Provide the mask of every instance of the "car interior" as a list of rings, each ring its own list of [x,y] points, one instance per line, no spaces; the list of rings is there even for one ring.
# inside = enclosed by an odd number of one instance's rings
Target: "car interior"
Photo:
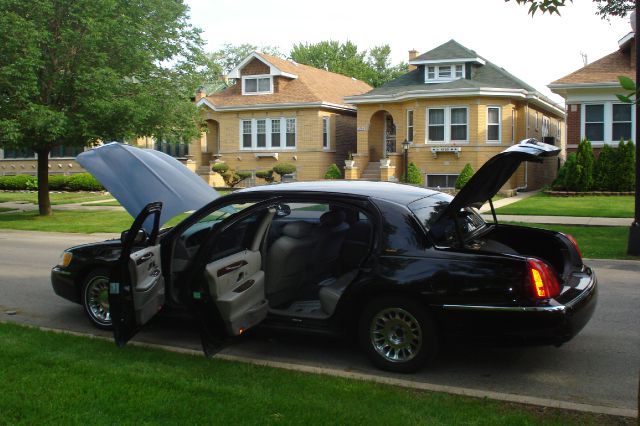
[[[359,267],[369,253],[373,240],[372,222],[364,212],[353,206],[333,203],[292,202],[261,209],[231,225],[217,236],[205,269],[205,276],[210,292],[231,334],[236,335],[263,320],[269,312],[280,315],[319,319],[329,318],[333,314],[343,292],[355,278]],[[210,230],[230,214],[222,215],[211,214],[186,230],[177,241],[174,251],[173,273],[185,268]],[[238,211],[248,206],[234,206]]]

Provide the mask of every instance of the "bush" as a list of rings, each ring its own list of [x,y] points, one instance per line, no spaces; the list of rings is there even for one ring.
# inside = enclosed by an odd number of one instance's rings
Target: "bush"
[[[9,190],[25,190],[34,185],[37,189],[37,178],[34,176],[28,175],[24,175],[4,176],[0,177],[0,189]]]
[[[78,173],[70,176],[67,183],[67,188],[71,191],[101,191],[105,189],[102,186],[91,174],[87,173]]]
[[[263,179],[268,183],[272,183],[274,180],[273,171],[274,170],[270,169],[269,170],[257,171],[255,174],[257,178],[259,178]]]
[[[66,189],[70,177],[63,175],[49,175],[49,189],[52,190],[62,190]]]
[[[409,162],[407,170],[407,175],[406,173],[407,178],[405,183],[422,186],[424,182],[422,173],[419,169],[414,162]],[[402,177],[402,181],[404,181],[404,174]]]
[[[334,163],[329,166],[329,167],[327,171],[324,176],[324,179],[341,179],[342,175],[338,167],[338,166]]]
[[[212,166],[212,171],[220,174],[221,175],[229,171],[229,166],[225,163],[217,163]]]
[[[615,157],[614,182],[614,189],[618,191],[635,191],[635,147],[633,142],[629,141],[625,143],[625,142],[621,140],[618,146]]]
[[[593,186],[593,172],[595,160],[591,144],[587,139],[582,140],[578,146],[576,154],[576,165],[573,171],[573,176],[570,181],[571,185],[570,190],[575,191],[580,191],[582,192],[591,190]]]
[[[285,175],[294,173],[297,169],[295,165],[288,163],[279,163],[281,164],[277,164],[273,167],[273,171],[279,175],[280,176],[280,180],[281,182],[284,175]]]
[[[474,171],[470,163],[467,163],[462,170],[457,179],[455,184],[455,188],[459,190],[460,189],[462,189],[473,175]]]
[[[611,191],[615,190],[615,175],[617,171],[616,163],[617,163],[616,159],[617,153],[609,145],[605,144],[602,149],[594,167],[594,184],[593,188],[596,190],[605,191]]]
[[[251,172],[237,172],[233,170],[229,170],[221,174],[227,186],[233,188],[238,184],[252,175]]]
[[[558,175],[552,184],[552,188],[558,190],[566,190],[568,187],[569,171],[575,169],[576,157],[575,153],[572,153],[567,156],[565,163],[563,164],[558,172]]]

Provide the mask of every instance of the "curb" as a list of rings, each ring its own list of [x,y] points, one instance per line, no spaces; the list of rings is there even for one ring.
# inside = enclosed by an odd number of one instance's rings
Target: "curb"
[[[222,354],[218,353],[213,358],[218,359],[305,373],[320,374],[336,377],[352,379],[424,391],[439,392],[483,399],[490,399],[508,402],[582,412],[624,417],[638,418],[638,411],[634,409],[629,409],[570,402],[512,394],[433,384],[389,377],[385,377],[364,373],[276,361],[271,361],[242,356]],[[139,347],[158,349],[197,356],[202,356],[202,351],[165,345],[139,342],[129,342],[128,344]],[[110,338],[77,332],[38,326],[20,324],[24,326],[35,328],[40,330],[110,341]],[[7,321],[0,321],[0,323],[15,324]]]

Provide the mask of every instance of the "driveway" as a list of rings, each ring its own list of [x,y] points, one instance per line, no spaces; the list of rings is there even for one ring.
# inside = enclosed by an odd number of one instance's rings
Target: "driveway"
[[[598,307],[591,321],[577,337],[561,347],[491,348],[467,345],[462,342],[446,347],[432,368],[413,375],[395,375],[375,370],[352,345],[337,339],[283,335],[261,330],[247,333],[223,350],[225,354],[394,377],[432,384],[536,397],[576,403],[597,405],[629,410],[637,407],[637,397],[640,351],[640,309],[640,284],[640,262],[591,260],[587,263],[596,269],[600,283]],[[79,306],[55,296],[49,282],[49,272],[63,249],[72,245],[105,239],[106,235],[57,234],[20,231],[0,231],[0,320],[68,330],[105,336],[110,334],[91,327]],[[199,338],[190,321],[164,317],[155,321],[137,337],[138,341],[198,349]]]

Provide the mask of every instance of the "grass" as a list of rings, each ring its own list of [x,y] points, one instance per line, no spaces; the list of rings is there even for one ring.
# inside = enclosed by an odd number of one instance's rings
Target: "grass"
[[[423,392],[350,379],[303,373],[131,346],[121,349],[106,341],[42,331],[11,324],[0,324],[0,339],[3,343],[0,353],[0,383],[4,384],[0,404],[0,424],[215,424],[243,425],[334,424],[388,425],[417,424],[447,425],[452,424],[483,424],[502,425],[525,424],[566,425],[600,424],[626,421],[620,418],[532,407],[432,392]]]
[[[614,217],[629,218],[633,217],[634,211],[634,196],[589,196],[555,197],[541,193],[495,210],[497,214],[528,215],[565,216],[590,217]]]
[[[0,207],[0,213],[8,212],[10,211],[14,211],[15,209],[10,208]]]
[[[564,225],[542,224],[511,222],[503,222],[524,226],[548,229],[570,234],[576,239],[580,248],[583,257],[597,259],[625,259],[640,260],[639,257],[631,256],[627,255],[627,248],[629,231],[628,227],[581,226],[577,225]]]
[[[113,199],[112,195],[95,192],[61,192],[63,193],[50,192],[50,198],[52,205],[63,204],[80,203],[92,201],[105,200]],[[37,204],[38,195],[36,191],[30,192],[17,191],[13,192],[2,191],[0,194],[0,202],[28,202],[33,204]]]

